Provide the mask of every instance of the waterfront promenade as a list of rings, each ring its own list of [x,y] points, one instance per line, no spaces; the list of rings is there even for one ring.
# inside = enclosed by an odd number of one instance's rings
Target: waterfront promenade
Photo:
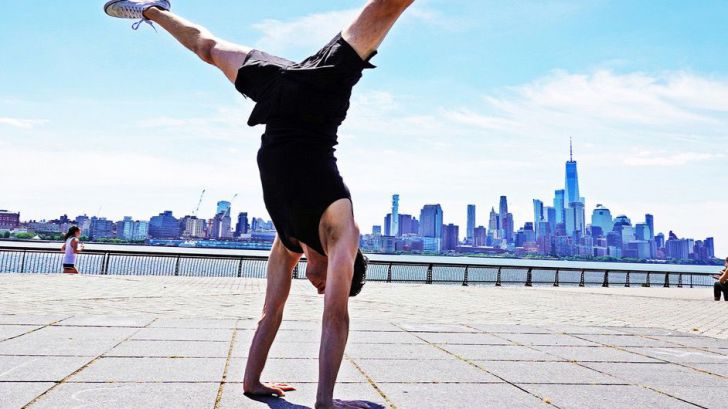
[[[370,400],[372,407],[399,408],[720,408],[728,401],[728,302],[713,302],[711,289],[592,287],[510,287],[369,283],[351,305],[352,331],[337,391],[338,398]],[[256,317],[261,309],[264,279],[125,276],[80,276],[2,274],[0,286],[0,408],[312,408],[316,386],[316,359],[322,299],[306,281],[295,280],[281,333],[273,349],[265,375],[268,381],[291,382],[300,388],[282,400],[253,401],[242,395],[242,372]]]

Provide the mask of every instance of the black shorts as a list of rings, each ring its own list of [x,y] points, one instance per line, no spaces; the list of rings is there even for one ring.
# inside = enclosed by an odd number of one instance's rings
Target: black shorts
[[[337,143],[337,131],[346,116],[353,87],[361,78],[363,69],[375,67],[368,62],[375,53],[364,61],[339,33],[318,52],[300,63],[295,63],[254,49],[249,53],[238,73],[235,84],[237,90],[257,103],[247,123],[251,126],[265,123],[266,129],[257,158],[266,206],[282,243],[292,252],[303,253],[301,246],[294,244],[294,239],[325,255],[319,236],[320,219],[326,209],[337,200],[352,198],[339,173],[334,154]]]
[[[63,268],[75,268],[75,264],[63,264]]]

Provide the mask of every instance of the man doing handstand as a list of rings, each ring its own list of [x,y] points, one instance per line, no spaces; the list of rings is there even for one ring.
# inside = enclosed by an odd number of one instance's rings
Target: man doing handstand
[[[351,196],[338,171],[334,150],[337,140],[337,130],[346,117],[353,86],[361,79],[363,69],[374,68],[369,61],[395,22],[414,0],[369,0],[351,24],[315,54],[298,63],[216,38],[209,31],[172,13],[169,0],[112,0],[105,4],[104,11],[112,17],[140,19],[134,26],[135,30],[142,22],[158,24],[204,61],[219,68],[241,93],[256,103],[248,122],[250,126],[265,124],[265,131],[257,158],[266,206],[278,233],[272,248],[267,269],[267,285],[264,308],[250,350],[244,378],[244,392],[251,395],[282,395],[292,387],[282,384],[263,384],[260,379],[269,351],[282,321],[284,307],[291,287],[292,271],[303,253],[307,259],[307,277],[325,299],[319,361],[319,378],[316,408],[366,408],[366,403],[333,400],[333,391],[347,341],[349,328],[348,298],[358,293],[363,285],[367,261],[358,250],[359,230],[354,220]]]

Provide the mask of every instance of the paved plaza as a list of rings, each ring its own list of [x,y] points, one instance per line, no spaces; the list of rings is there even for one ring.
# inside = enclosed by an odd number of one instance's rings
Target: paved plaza
[[[351,305],[352,331],[336,392],[338,398],[370,401],[372,408],[724,408],[728,400],[728,302],[712,302],[712,289],[634,288],[473,287],[370,283]],[[306,281],[295,281],[281,332],[272,350],[263,380],[293,383],[298,389],[282,399],[252,400],[243,395],[241,382],[247,351],[262,303],[265,281],[251,279],[167,277],[25,275],[0,275],[0,408],[313,408],[316,390],[318,343],[322,299]]]

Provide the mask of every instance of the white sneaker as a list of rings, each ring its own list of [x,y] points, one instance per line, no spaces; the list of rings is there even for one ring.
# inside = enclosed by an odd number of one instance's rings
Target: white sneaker
[[[146,22],[154,27],[150,21],[143,16],[143,12],[150,7],[157,7],[164,10],[171,10],[171,5],[169,0],[110,0],[104,6],[104,10],[106,14],[112,17],[131,19],[140,19],[131,26],[136,31],[142,22]]]

